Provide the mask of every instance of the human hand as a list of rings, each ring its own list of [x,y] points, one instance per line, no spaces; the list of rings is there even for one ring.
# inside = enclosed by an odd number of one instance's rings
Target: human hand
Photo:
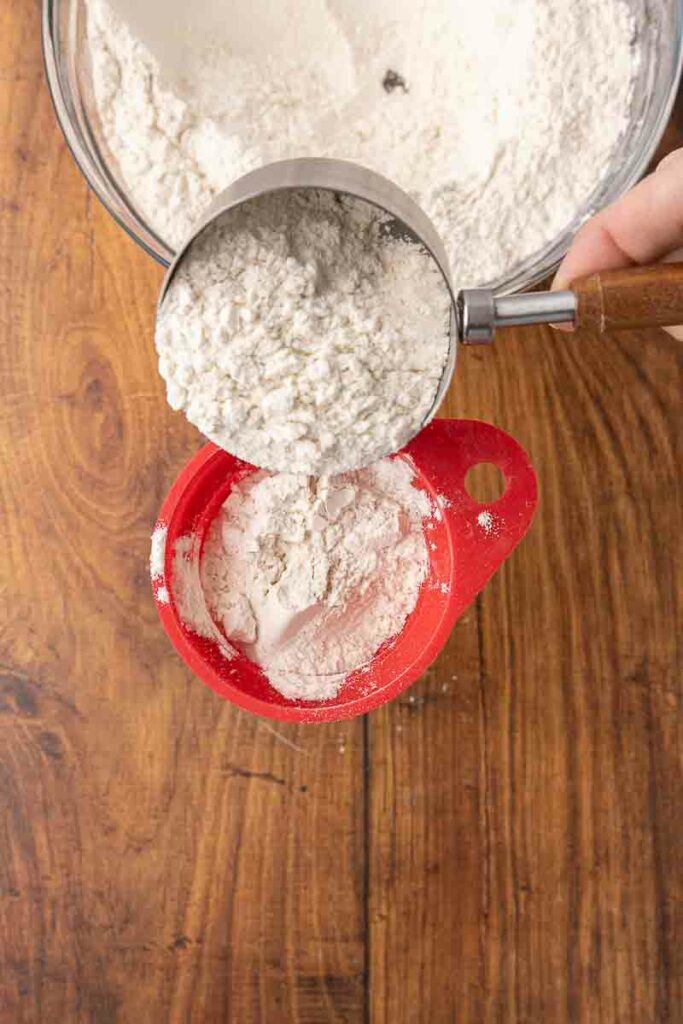
[[[588,220],[578,232],[558,271],[552,286],[554,290],[567,288],[573,281],[595,272],[683,258],[683,148],[673,152],[663,159],[655,170],[621,198]],[[683,341],[683,326],[666,329],[675,336]]]

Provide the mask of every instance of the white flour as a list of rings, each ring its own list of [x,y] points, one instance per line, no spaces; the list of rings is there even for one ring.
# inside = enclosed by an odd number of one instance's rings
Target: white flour
[[[219,634],[207,609],[201,585],[199,563],[199,544],[195,535],[189,534],[180,538],[175,542],[172,569],[172,591],[178,614],[184,623],[201,637],[217,639]]]
[[[209,611],[203,591],[200,574],[200,546],[199,537],[194,534],[188,534],[177,539],[174,544],[171,580],[165,588],[169,598],[172,590],[174,604],[179,617],[186,627],[199,636],[211,640],[216,643],[224,658],[229,662],[235,655],[235,651],[217,627]]]
[[[167,383],[168,400],[212,440],[239,457],[262,468],[318,475],[336,473],[368,464],[401,447],[419,431],[434,402],[448,350],[449,292],[434,260],[414,243],[384,235],[385,224],[374,208],[365,203],[347,204],[333,193],[312,191],[273,194],[229,212],[200,236],[175,275],[164,302],[156,333],[160,372]]]
[[[167,535],[168,531],[166,526],[160,525],[154,529],[151,541],[150,560],[150,573],[153,580],[163,578],[165,567],[165,559]]]
[[[167,535],[168,531],[166,525],[160,524],[155,528],[151,539],[150,560],[150,573],[157,601],[161,604],[168,604],[170,600],[168,590],[165,585],[165,562]]]
[[[365,666],[381,646],[400,632],[414,607],[429,564],[422,522],[432,511],[428,495],[413,486],[414,468],[402,459],[385,459],[369,468],[339,477],[316,480],[296,475],[255,473],[235,487],[211,528],[202,556],[201,581],[208,607],[229,640],[263,668],[273,686],[290,699],[325,700],[334,697],[351,671]],[[194,608],[192,614],[204,629],[206,623]]]
[[[603,175],[626,121],[637,57],[633,19],[624,0],[375,0],[261,0],[221,6],[207,0],[165,0],[160,16],[150,16],[155,1],[116,0],[150,43],[156,56],[138,40],[104,0],[86,0],[94,95],[105,143],[140,214],[169,245],[177,246],[217,191],[248,170],[278,158],[318,155],[354,160],[387,175],[412,194],[434,220],[447,245],[456,286],[483,284],[509,272],[565,228]]]
[[[477,522],[479,526],[485,534],[490,535],[498,532],[498,522],[496,516],[491,512],[486,510],[479,513],[477,517]]]

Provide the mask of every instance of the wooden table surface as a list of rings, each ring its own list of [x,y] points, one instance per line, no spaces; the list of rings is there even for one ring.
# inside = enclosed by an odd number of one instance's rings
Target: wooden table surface
[[[152,348],[153,310],[163,272],[123,234],[84,185],[57,127],[43,78],[37,0],[0,0],[0,518],[3,547],[0,568],[0,1016],[1,1024],[219,1024],[428,1024],[674,1022],[683,1020],[681,912],[680,616],[680,346],[659,331],[567,339],[542,328],[510,333],[493,349],[464,352],[447,413],[490,420],[513,433],[527,447],[539,474],[541,504],[532,532],[458,625],[441,657],[407,696],[362,720],[317,727],[273,725],[236,710],[198,683],[173,652],[155,616],[147,570],[150,531],[165,492],[201,438],[167,407]],[[683,142],[681,128],[672,127],[665,147]]]

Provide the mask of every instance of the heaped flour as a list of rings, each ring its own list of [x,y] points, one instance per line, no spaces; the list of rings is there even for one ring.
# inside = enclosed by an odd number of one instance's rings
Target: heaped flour
[[[225,213],[194,242],[172,279],[158,319],[156,338],[161,373],[167,384],[168,401],[213,441],[249,463],[275,471],[323,475],[359,468],[401,448],[421,429],[434,403],[448,353],[450,292],[433,258],[421,247],[390,232],[386,217],[368,203],[348,200],[328,191],[306,190],[271,194]]]
[[[89,44],[95,100],[104,139],[135,208],[170,246],[177,247],[215,194],[240,175],[268,161],[299,156],[330,156],[355,161],[383,173],[412,194],[431,217],[445,240],[456,287],[488,283],[530,256],[567,226],[598,182],[626,124],[637,56],[633,19],[625,0],[299,0],[261,0],[217,5],[214,0],[87,0]]]

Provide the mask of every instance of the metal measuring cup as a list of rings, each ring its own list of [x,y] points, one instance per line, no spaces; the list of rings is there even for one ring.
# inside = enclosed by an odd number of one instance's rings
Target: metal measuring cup
[[[313,189],[341,194],[349,201],[357,200],[375,207],[391,219],[383,227],[389,234],[408,239],[423,249],[432,257],[442,276],[452,300],[447,355],[439,385],[429,411],[416,433],[431,421],[441,404],[450,384],[455,366],[457,343],[456,306],[449,273],[446,251],[435,227],[417,204],[395,184],[377,173],[351,162],[321,158],[301,158],[267,164],[239,178],[214,198],[201,219],[179,249],[167,272],[162,287],[157,310],[157,317],[161,312],[164,300],[179,268],[187,257],[194,243],[213,223],[227,212],[265,195],[280,192]]]
[[[239,178],[214,199],[199,223],[178,251],[163,282],[157,316],[176,273],[197,238],[222,214],[268,193],[308,189],[327,190],[372,205],[390,217],[390,232],[412,240],[432,257],[445,282],[452,301],[447,356],[431,408],[416,433],[433,419],[450,385],[455,367],[458,342],[477,344],[491,342],[498,327],[568,323],[600,332],[610,329],[683,324],[683,264],[663,264],[595,274],[564,291],[497,295],[491,288],[454,290],[445,248],[435,226],[416,202],[394,183],[379,174],[352,162],[323,158],[303,158],[270,163]]]

